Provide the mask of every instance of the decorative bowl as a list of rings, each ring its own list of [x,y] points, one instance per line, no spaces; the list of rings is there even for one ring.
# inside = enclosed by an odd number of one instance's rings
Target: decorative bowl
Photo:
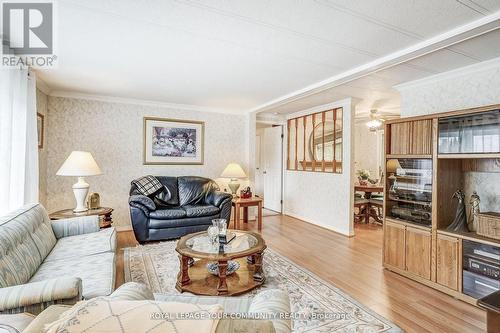
[[[240,268],[240,264],[237,261],[229,260],[227,266],[227,270],[226,275],[229,275],[233,273]],[[207,270],[212,274],[218,276],[219,274],[218,262],[207,263]]]

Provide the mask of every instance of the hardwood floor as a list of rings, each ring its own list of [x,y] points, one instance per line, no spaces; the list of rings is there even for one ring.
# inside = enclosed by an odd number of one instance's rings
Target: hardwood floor
[[[395,323],[407,332],[484,332],[486,319],[485,312],[473,306],[453,298],[440,292],[383,269],[382,264],[382,227],[374,225],[356,225],[356,237],[349,238],[287,216],[264,216],[262,234],[268,246],[316,274],[323,279],[328,281],[366,306]],[[132,231],[118,232],[118,243],[119,249],[137,244]],[[117,287],[123,283],[123,251],[119,250],[117,261]],[[251,221],[244,229],[257,231],[256,223]]]

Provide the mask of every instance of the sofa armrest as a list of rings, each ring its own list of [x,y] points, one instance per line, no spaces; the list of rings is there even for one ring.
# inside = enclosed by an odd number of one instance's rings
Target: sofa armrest
[[[218,207],[220,207],[225,201],[232,200],[232,195],[228,193],[219,191],[212,191],[207,194],[206,201],[209,204]]]
[[[0,313],[6,314],[9,313],[20,313],[27,312],[37,315],[47,307],[53,304],[74,304],[82,299],[82,282],[80,278],[68,277],[61,278],[51,279],[42,281],[2,288],[0,288]]]
[[[272,319],[274,327],[277,333],[288,333],[292,332],[292,324],[291,319],[287,316],[281,316],[278,314],[289,314],[291,311],[290,300],[287,292],[279,289],[270,289],[258,293],[253,299],[248,311],[250,313],[263,313],[276,315],[275,319]]]
[[[152,199],[146,196],[142,195],[133,195],[129,197],[129,206],[141,209],[145,214],[147,216],[149,216],[149,212],[152,211],[156,210],[156,205]]]
[[[69,218],[65,219],[53,220],[51,224],[55,235],[57,239],[65,237],[84,234],[97,232],[100,230],[99,221],[99,216],[95,215],[91,216],[85,216]]]

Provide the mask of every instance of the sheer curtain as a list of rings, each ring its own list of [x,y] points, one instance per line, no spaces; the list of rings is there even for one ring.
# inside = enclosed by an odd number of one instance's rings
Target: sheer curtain
[[[29,73],[28,69],[0,69],[0,216],[27,203],[38,202],[38,153],[37,130],[36,99],[36,80],[33,73]]]

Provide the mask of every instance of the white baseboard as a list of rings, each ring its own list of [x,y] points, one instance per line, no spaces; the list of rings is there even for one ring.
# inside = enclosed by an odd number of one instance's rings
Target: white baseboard
[[[346,233],[335,228],[329,225],[327,225],[313,221],[309,220],[309,219],[299,215],[285,211],[284,214],[294,218],[298,219],[307,223],[315,225],[325,229],[327,229],[338,234],[348,237],[353,237],[354,233],[352,234]]]

